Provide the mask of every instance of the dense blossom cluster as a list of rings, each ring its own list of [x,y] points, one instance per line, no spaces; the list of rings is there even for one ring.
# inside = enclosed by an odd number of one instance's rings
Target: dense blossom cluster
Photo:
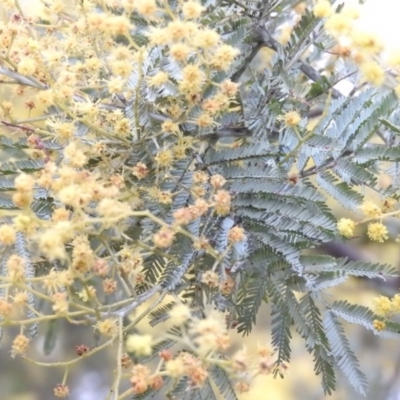
[[[0,65],[5,83],[12,87],[12,100],[0,102],[0,116],[11,137],[18,136],[26,144],[24,150],[38,164],[37,168],[21,168],[16,171],[10,197],[13,205],[1,211],[0,244],[6,251],[0,277],[0,327],[19,326],[21,331],[12,341],[11,357],[22,356],[34,364],[55,367],[57,363],[41,363],[29,358],[29,347],[34,339],[29,326],[48,320],[65,319],[72,323],[84,324],[101,336],[103,343],[93,349],[82,343],[75,347],[77,358],[60,364],[67,370],[82,359],[114,345],[118,348],[114,389],[116,400],[162,387],[168,377],[175,383],[186,376],[188,390],[200,387],[208,380],[210,368],[222,368],[235,380],[237,392],[246,392],[257,375],[286,373],[287,363],[275,363],[274,351],[262,345],[254,355],[244,349],[233,351],[229,329],[236,321],[221,321],[221,315],[202,310],[202,316],[179,296],[174,296],[174,306],[169,309],[168,316],[178,329],[179,335],[166,334],[159,337],[137,332],[138,318],[123,324],[124,307],[139,306],[156,294],[163,294],[146,310],[149,315],[168,295],[147,278],[144,259],[154,255],[180,266],[170,249],[183,238],[189,240],[194,251],[210,256],[213,262],[202,269],[198,283],[207,291],[227,301],[238,284],[228,268],[221,267],[224,256],[234,248],[246,245],[248,232],[237,222],[227,230],[227,252],[218,251],[215,243],[204,235],[205,227],[195,236],[187,227],[201,219],[208,228],[212,218],[230,216],[235,193],[230,192],[227,177],[211,172],[194,160],[205,144],[195,132],[220,127],[221,118],[237,110],[240,85],[231,78],[231,69],[241,52],[225,40],[223,33],[205,18],[206,8],[200,0],[179,0],[173,7],[168,1],[142,0],[48,0],[32,14],[25,13],[18,0],[7,0],[2,3],[6,17],[0,24]],[[350,58],[359,66],[365,80],[377,85],[383,84],[385,72],[375,60],[383,49],[379,39],[352,27],[359,13],[348,5],[336,14],[328,0],[318,0],[312,9],[316,17],[325,18],[325,29],[337,40],[336,55]],[[381,219],[398,213],[394,199],[387,199],[381,208],[369,200],[360,207],[368,223],[368,238],[378,242],[388,240],[388,232]],[[291,109],[278,118],[286,128],[292,129],[303,144],[311,133],[301,138],[302,115]],[[143,122],[140,95],[144,86],[150,95],[156,123]],[[191,184],[187,185],[174,176],[174,169],[181,160],[190,160],[188,167],[192,174]],[[190,200],[164,218],[150,210],[149,203],[165,211],[185,192]],[[155,228],[147,237],[130,237],[129,228],[144,221],[151,221]],[[376,303],[377,314],[385,318],[395,311],[400,299],[381,300]],[[337,224],[338,232],[346,238],[353,237],[357,223],[344,217]],[[70,396],[66,373],[63,381],[54,387],[54,396],[61,398]],[[33,206],[41,199],[52,203],[45,218]],[[33,295],[49,305],[50,314],[34,309]],[[22,99],[29,118],[20,121],[15,100]],[[159,364],[153,370],[140,360],[158,353]],[[180,348],[155,350],[164,340],[174,340]],[[45,266],[45,272],[34,277],[31,264]],[[121,379],[131,382],[130,389],[119,395]],[[392,54],[390,66],[399,69],[400,55]],[[306,11],[306,3],[299,3],[294,10],[298,15]],[[385,322],[383,318],[374,322],[375,329],[382,330]],[[236,149],[241,140],[226,145]],[[194,127],[190,132],[182,128],[186,124]],[[284,43],[289,30],[279,40]],[[148,68],[150,58],[157,61]],[[135,156],[138,148],[144,156]]]
[[[377,331],[381,331],[385,329],[387,321],[399,314],[400,310],[400,295],[396,293],[391,300],[385,296],[380,296],[373,299],[373,310],[379,318],[373,321],[374,327]]]
[[[175,354],[169,350],[161,350],[158,355],[160,360],[157,370],[153,372],[145,366],[138,364],[134,366],[131,381],[135,393],[143,393],[150,387],[158,387],[163,386],[163,377],[167,376],[177,379],[188,377],[192,389],[201,386],[208,376],[207,368],[214,363],[227,370],[237,381],[236,387],[239,392],[248,391],[252,380],[259,374],[269,374],[275,371],[273,350],[265,346],[259,346],[258,353],[252,356],[244,349],[238,351],[225,360],[220,358],[220,354],[226,353],[231,345],[231,340],[223,322],[217,314],[210,314],[206,319],[199,319],[192,316],[189,307],[183,304],[177,304],[170,311],[170,317],[183,328],[184,333],[181,338],[182,344],[191,342],[197,346],[196,355],[189,351],[184,350]],[[150,335],[135,335],[128,335],[126,342],[126,350],[139,356],[150,355],[156,340]],[[285,373],[283,366],[278,372]]]
[[[341,218],[338,222],[337,227],[340,234],[346,238],[351,238],[355,236],[355,229],[358,224],[368,223],[367,230],[367,235],[370,240],[382,243],[386,241],[389,237],[389,233],[386,227],[382,222],[385,217],[398,216],[400,215],[400,211],[396,200],[392,198],[388,198],[383,201],[381,206],[368,199],[363,202],[359,208],[365,218],[357,222],[356,222],[348,218]],[[376,222],[370,222],[374,220],[379,220]]]
[[[116,342],[135,325],[124,327],[116,316],[107,316],[106,311],[129,304],[131,295],[148,283],[143,268],[143,256],[170,248],[178,233],[189,237],[195,247],[218,258],[218,254],[204,237],[193,237],[184,227],[206,214],[227,215],[231,207],[231,195],[224,187],[226,180],[219,174],[211,176],[200,169],[192,171],[194,184],[189,190],[195,202],[175,211],[169,224],[146,211],[146,201],[150,200],[164,206],[170,205],[181,189],[178,185],[175,191],[162,189],[163,183],[171,179],[170,172],[176,162],[187,158],[190,152],[199,150],[201,143],[193,136],[185,135],[181,128],[194,106],[199,109],[196,118],[189,121],[200,128],[217,126],[216,119],[234,106],[239,85],[229,79],[215,80],[216,74],[227,72],[240,51],[224,42],[219,32],[201,22],[204,6],[196,0],[181,1],[173,10],[166,1],[161,5],[152,0],[128,1],[89,1],[63,2],[55,0],[27,15],[16,1],[3,3],[8,19],[1,23],[0,42],[2,46],[1,66],[10,72],[6,81],[14,82],[13,71],[19,74],[12,97],[23,97],[28,111],[37,115],[20,124],[12,101],[3,101],[0,105],[0,116],[11,121],[16,133],[27,137],[28,151],[44,164],[36,173],[24,172],[15,177],[12,201],[19,211],[9,213],[0,228],[0,244],[14,247],[22,234],[29,246],[37,249],[37,258],[64,268],[50,268],[46,274],[37,278],[26,276],[27,260],[14,253],[6,262],[6,275],[0,278],[1,286],[7,288],[5,296],[0,298],[1,325],[19,325],[19,315],[29,309],[29,296],[32,292],[51,304],[52,319],[88,317],[88,321],[107,341],[99,348],[90,349],[81,343],[76,350],[78,356],[88,356]],[[215,363],[235,375],[242,391],[248,388],[255,374],[273,371],[272,352],[261,356],[258,367],[247,361],[221,361],[218,354],[230,348],[230,338],[221,321],[215,316],[204,319],[193,318],[189,307],[183,304],[171,310],[171,316],[188,330],[182,340],[190,349],[175,355],[166,350],[160,353],[162,362],[154,373],[142,364],[133,365],[127,353],[119,354],[118,363],[132,371],[130,375],[131,389],[120,397],[163,386],[163,376],[179,377],[188,375],[191,388],[201,386],[208,375],[207,368]],[[139,77],[152,90],[161,90],[172,85],[177,89],[167,101],[154,106],[167,117],[155,130],[147,131],[134,125],[123,109],[138,96],[129,84],[131,76],[141,70],[150,53],[156,49],[180,67],[181,73],[176,75],[160,68]],[[127,219],[136,217],[151,218],[160,228],[147,240],[133,244],[125,234]],[[157,341],[151,335],[128,335],[123,345],[127,352],[142,356],[150,356]],[[222,279],[212,270],[204,272],[203,283],[225,295],[231,293],[235,282],[228,276]],[[38,218],[31,208],[38,191],[45,191],[54,203],[50,219]],[[131,146],[147,146],[149,142],[157,142],[157,151],[148,160],[126,165]],[[26,323],[21,325],[21,332],[12,342],[12,356],[28,356],[30,341]],[[135,39],[135,18],[148,20],[150,28],[144,31],[145,47]],[[229,233],[230,247],[246,239],[244,229],[234,226]],[[106,244],[101,234],[111,229],[120,238],[118,251]],[[65,381],[54,388],[55,397],[67,397],[70,391]],[[126,299],[110,304],[110,295],[125,291]],[[202,100],[204,92],[210,87],[215,89],[213,95]],[[87,127],[84,136],[76,134],[79,126]],[[36,321],[49,317],[36,310]],[[109,255],[99,255],[104,245]],[[101,93],[100,98],[94,99],[93,92]],[[102,246],[93,246],[94,237]],[[57,143],[54,149],[48,144],[52,142]],[[120,375],[115,387],[119,387]]]

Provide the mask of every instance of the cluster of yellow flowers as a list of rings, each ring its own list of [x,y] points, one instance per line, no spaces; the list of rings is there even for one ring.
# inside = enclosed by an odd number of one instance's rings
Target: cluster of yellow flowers
[[[26,275],[26,259],[13,253],[7,260],[6,276],[0,277],[0,285],[7,289],[0,301],[0,326],[19,325],[30,306],[27,302],[32,291],[50,304],[51,316],[35,310],[35,321],[63,318],[73,322],[81,317],[88,318],[87,323],[105,337],[106,342],[97,349],[76,350],[78,357],[87,356],[116,342],[134,326],[123,327],[118,319],[107,313],[130,304],[138,289],[144,286],[151,287],[144,270],[144,257],[156,253],[168,258],[166,249],[173,245],[178,234],[191,238],[195,249],[206,251],[216,259],[213,271],[205,271],[203,282],[223,295],[231,294],[236,282],[229,276],[219,277],[215,270],[221,257],[204,236],[195,237],[184,227],[208,213],[227,215],[231,209],[231,195],[224,187],[226,180],[220,175],[211,175],[191,165],[194,185],[187,187],[177,182],[171,171],[178,162],[201,147],[197,139],[182,132],[182,123],[190,123],[200,128],[216,127],[218,118],[233,106],[240,85],[223,76],[240,52],[226,43],[218,32],[201,21],[205,9],[199,0],[180,1],[173,10],[168,3],[151,0],[62,1],[50,0],[34,15],[26,15],[18,3],[11,0],[3,3],[7,19],[0,23],[1,65],[7,72],[5,81],[15,83],[12,98],[23,97],[29,114],[35,110],[36,115],[20,123],[12,101],[3,101],[0,105],[1,117],[11,121],[16,134],[27,135],[28,153],[43,162],[43,168],[35,173],[22,173],[16,176],[12,201],[18,210],[4,211],[5,222],[0,225],[0,245],[14,246],[20,233],[36,251],[36,259],[60,263],[64,269],[52,269],[40,277],[31,278]],[[131,376],[132,392],[141,393],[150,387],[157,388],[163,384],[162,376],[178,377],[188,375],[193,386],[200,386],[207,377],[207,367],[214,362],[220,364],[215,352],[225,350],[231,344],[223,325],[212,318],[194,321],[185,305],[185,318],[174,308],[175,318],[189,323],[190,348],[197,347],[197,356],[182,353],[173,358],[164,351],[162,369],[153,374],[143,365],[134,365]],[[155,114],[163,115],[163,121],[149,129],[140,123],[138,89],[131,84],[131,76],[138,76],[138,87],[146,86],[155,92],[174,87],[171,95],[151,104]],[[186,190],[194,202],[174,211],[171,222],[167,223],[145,209],[149,201],[159,203],[161,207],[170,206],[181,192]],[[126,234],[126,221],[131,217],[148,218],[159,228],[152,236],[134,243]],[[132,335],[126,340],[126,351],[149,356],[155,340],[149,335]],[[38,191],[45,191],[55,204],[47,219],[40,218],[30,209]],[[26,357],[31,339],[25,332],[26,321],[12,344],[12,356],[21,355]],[[144,69],[155,49],[168,63],[178,66],[173,72],[162,63],[157,68]],[[234,227],[229,231],[228,248],[247,239],[242,227]],[[132,15],[150,22],[138,41]],[[69,386],[64,381],[53,389],[56,397],[69,396]],[[248,388],[251,377],[242,365],[241,389]],[[131,155],[137,149],[145,149],[146,156],[131,162]],[[117,247],[111,246],[101,234],[111,231]],[[273,362],[264,355],[264,371],[272,371]],[[114,304],[109,301],[118,290],[125,296]],[[166,182],[176,182],[176,188],[167,190],[163,187]],[[118,362],[131,366],[128,356],[124,355]],[[229,360],[224,367],[236,372],[236,367]],[[124,113],[129,105],[133,110],[133,118]],[[87,128],[82,135],[76,133],[83,127]],[[194,117],[190,114],[195,107],[198,111]],[[78,358],[64,365],[74,365]],[[212,96],[204,95],[211,88]],[[208,357],[211,350],[216,359]],[[114,387],[119,390],[119,380]]]
[[[385,225],[381,222],[384,217],[391,216],[400,216],[400,211],[397,206],[397,201],[391,198],[388,198],[383,201],[381,208],[371,200],[365,200],[359,208],[364,215],[364,219],[357,223],[351,219],[347,218],[341,218],[338,222],[337,227],[339,232],[343,237],[348,238],[354,237],[356,225],[364,223],[368,223],[367,230],[367,235],[370,240],[382,243],[389,238],[388,231]],[[374,299],[373,311],[381,318],[373,320],[373,326],[376,331],[383,331],[386,327],[386,321],[393,316],[400,312],[400,295],[398,293],[391,299],[385,296],[380,296]],[[378,222],[369,222],[378,219]]]
[[[348,238],[354,237],[356,226],[363,223],[368,223],[367,234],[370,240],[382,243],[389,238],[386,226],[382,223],[382,219],[389,216],[395,216],[400,214],[400,210],[396,210],[397,203],[394,199],[390,198],[384,201],[382,206],[380,208],[377,204],[370,200],[365,200],[359,208],[365,217],[362,221],[356,222],[348,218],[341,218],[338,222],[337,227],[339,232],[343,237]],[[376,219],[380,220],[377,222],[369,222]]]
[[[208,367],[218,360],[218,365],[223,366],[235,379],[238,392],[245,392],[249,390],[251,383],[255,377],[261,374],[265,375],[273,373],[276,369],[274,361],[274,352],[268,347],[259,345],[258,354],[250,356],[245,349],[239,350],[230,357],[222,358],[220,353],[224,353],[231,347],[231,340],[225,327],[219,315],[211,313],[206,319],[199,319],[193,316],[189,307],[183,304],[177,304],[170,310],[169,315],[176,325],[180,326],[183,334],[179,337],[171,336],[171,339],[180,343],[194,343],[190,353],[185,351],[178,352],[174,355],[173,351],[164,349],[159,352],[160,362],[154,372],[144,365],[137,364],[133,367],[130,380],[135,394],[144,393],[149,387],[158,388],[164,385],[162,377],[170,377],[174,379],[179,379],[185,376],[189,378],[191,387],[200,387],[208,377]],[[128,336],[125,342],[126,351],[137,356],[148,356],[152,354],[152,347],[158,343],[150,334],[135,334]],[[123,368],[131,368],[133,363],[129,361],[129,356],[125,353],[122,358]],[[281,374],[286,371],[286,365],[278,367]]]
[[[150,86],[157,88],[170,84],[176,85],[179,94],[169,99],[169,105],[165,111],[175,120],[182,116],[185,103],[185,115],[201,100],[202,94],[210,83],[219,88],[213,97],[205,100],[201,105],[204,112],[196,118],[199,126],[212,126],[216,115],[227,110],[238,89],[238,85],[228,80],[212,84],[212,73],[219,71],[227,71],[238,54],[238,50],[224,42],[216,31],[199,23],[204,7],[197,1],[183,1],[176,15],[168,8],[160,7],[152,0],[141,2],[116,2],[105,6],[104,12],[98,12],[96,2],[74,2],[55,8],[51,6],[59,1],[49,2],[41,15],[34,17],[24,15],[9,4],[10,21],[0,23],[0,42],[7,55],[1,62],[26,77],[26,82],[35,89],[28,93],[19,86],[13,91],[16,96],[29,96],[26,105],[29,109],[46,109],[52,106],[60,107],[65,112],[46,121],[47,130],[42,132],[63,142],[73,137],[76,121],[80,121],[90,127],[90,133],[107,137],[125,138],[132,134],[131,122],[124,115],[120,107],[105,107],[115,101],[115,95],[127,102],[134,94],[128,84],[129,78],[135,70],[140,70],[153,48],[157,48],[180,65],[182,69],[179,77],[162,70],[147,74],[141,78]],[[141,47],[132,38],[135,27],[130,18],[131,12],[137,12],[140,16],[153,21],[152,27],[145,33],[149,41],[147,47]],[[86,93],[91,90],[99,90],[108,92],[105,97],[95,103]],[[162,127],[163,132],[179,133],[179,126],[171,120]],[[1,108],[4,116],[12,116],[15,112],[10,102],[4,102]],[[168,150],[179,154],[181,144],[177,143],[176,147]],[[40,18],[49,22],[48,26],[41,24]],[[112,10],[118,10],[121,15],[113,15]],[[169,166],[164,159],[161,166]],[[93,140],[98,148],[99,143]]]
[[[15,176],[12,203],[19,210],[1,210],[5,221],[0,226],[0,245],[13,247],[21,233],[35,252],[33,262],[45,260],[63,266],[38,277],[26,276],[27,258],[12,253],[6,260],[6,275],[0,277],[0,284],[7,294],[0,298],[0,326],[21,326],[21,331],[13,341],[11,355],[26,357],[31,339],[26,333],[29,322],[24,315],[31,310],[29,295],[34,294],[50,304],[52,316],[35,309],[35,321],[65,318],[74,323],[87,317],[87,324],[104,336],[105,343],[91,350],[82,345],[76,350],[78,358],[62,364],[68,368],[77,362],[82,355],[88,356],[119,341],[126,336],[125,350],[138,356],[150,356],[154,346],[169,335],[156,340],[150,335],[129,335],[136,322],[125,327],[115,311],[132,304],[132,298],[153,285],[145,271],[145,259],[154,253],[169,261],[175,257],[167,251],[182,236],[191,239],[194,249],[203,251],[215,259],[215,264],[201,274],[201,284],[223,296],[231,294],[237,282],[226,272],[217,274],[222,256],[203,235],[193,235],[186,227],[206,215],[226,216],[231,212],[232,198],[223,176],[206,172],[190,157],[202,147],[198,139],[183,130],[184,124],[192,124],[195,128],[206,129],[217,126],[221,116],[235,108],[239,84],[229,79],[228,71],[240,51],[224,41],[222,34],[202,21],[205,9],[200,0],[179,0],[173,10],[168,1],[144,0],[65,1],[48,0],[36,15],[27,15],[17,1],[3,1],[6,19],[0,23],[1,67],[6,72],[4,82],[13,84],[12,98],[24,98],[26,110],[37,115],[20,122],[12,101],[3,101],[0,105],[0,114],[14,129],[13,134],[26,136],[29,154],[43,162],[43,168],[34,173],[23,172]],[[193,387],[201,385],[208,376],[207,368],[213,364],[227,369],[237,381],[237,389],[241,392],[248,391],[252,380],[259,374],[271,374],[275,369],[272,350],[262,346],[254,358],[242,350],[225,359],[218,356],[230,347],[230,339],[224,324],[213,314],[203,319],[195,318],[187,305],[179,304],[170,311],[170,316],[181,328],[183,335],[178,341],[192,351],[175,354],[167,350],[160,351],[160,363],[155,371],[141,364],[133,366],[129,354],[118,354],[118,367],[133,368],[129,376],[132,387],[122,397],[162,387],[165,376],[177,379],[187,375]],[[350,48],[338,44],[337,53],[359,64],[366,80],[379,85],[385,76],[375,59],[382,50],[382,45],[374,36],[352,28],[358,11],[348,6],[335,14],[328,0],[318,0],[314,8],[315,15],[326,19],[326,28],[340,43],[343,38],[351,38]],[[156,228],[148,238],[133,240],[127,233],[127,222],[134,218],[151,220]],[[160,211],[168,208],[183,191],[191,201],[170,213],[169,223],[147,210],[148,203],[158,203]],[[162,120],[151,124],[142,121],[144,112],[139,106],[144,86],[150,93],[164,93],[146,105]],[[47,218],[40,218],[31,208],[38,192],[45,193],[53,207]],[[186,159],[193,178],[192,185],[186,185],[173,174],[176,163]],[[246,231],[240,226],[233,226],[227,234],[228,251],[246,239]],[[368,225],[368,236],[376,242],[388,239],[387,229],[380,221]],[[383,218],[388,209],[367,202],[361,208],[367,219]],[[339,233],[348,238],[353,237],[356,223],[348,218],[338,222]],[[301,123],[301,115],[293,109],[281,117],[285,125],[294,129]],[[70,391],[65,381],[54,388],[55,397],[67,397]],[[147,29],[136,29],[135,20],[149,22]],[[306,8],[304,4],[295,7],[300,14]],[[281,364],[278,373],[284,373],[287,365]],[[120,381],[115,381],[114,390],[118,393]],[[118,291],[119,301],[111,302]],[[112,237],[113,247],[107,241],[107,237]],[[149,60],[155,63],[148,69]]]
[[[373,299],[373,311],[381,318],[373,321],[374,328],[378,331],[383,331],[386,327],[386,321],[393,317],[400,312],[400,294],[397,294],[391,299],[385,296],[380,296]]]

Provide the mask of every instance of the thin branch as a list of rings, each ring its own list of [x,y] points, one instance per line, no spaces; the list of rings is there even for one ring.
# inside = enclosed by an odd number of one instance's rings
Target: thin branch
[[[35,132],[35,130],[34,128],[30,128],[28,127],[15,124],[4,121],[0,121],[0,123],[8,127],[10,127],[17,128],[30,133],[33,132]]]
[[[107,318],[111,316],[125,316],[128,314],[134,309],[152,297],[153,295],[162,290],[162,289],[161,285],[157,285],[152,288],[146,292],[139,296],[130,304],[117,310],[115,310],[108,312],[102,314],[102,316],[107,317]]]
[[[117,362],[117,370],[114,389],[114,400],[118,400],[120,383],[122,375],[122,365],[121,365],[123,341],[123,318],[120,314],[119,318],[118,323],[119,336],[118,334],[118,341]]]
[[[240,68],[239,69],[239,70],[234,73],[231,78],[231,81],[236,82],[238,82],[245,71],[249,66],[256,56],[261,48],[263,47],[263,43],[257,43],[257,44],[251,51]]]

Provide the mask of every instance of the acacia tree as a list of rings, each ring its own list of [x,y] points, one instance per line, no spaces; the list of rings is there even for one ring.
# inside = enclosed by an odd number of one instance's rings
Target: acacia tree
[[[0,29],[2,85],[15,84],[14,96],[24,96],[27,109],[44,109],[41,115],[20,121],[11,101],[1,102],[1,145],[11,157],[0,164],[1,212],[0,327],[18,326],[21,330],[12,343],[11,353],[35,363],[28,355],[40,324],[61,319],[85,325],[101,337],[96,347],[78,346],[76,358],[62,363],[36,365],[65,368],[64,379],[55,386],[54,396],[65,397],[69,395],[68,370],[81,360],[111,346],[115,348],[115,379],[108,399],[146,398],[161,390],[170,398],[215,398],[214,387],[228,400],[249,389],[253,378],[260,374],[283,375],[289,366],[291,332],[296,329],[314,357],[315,370],[327,395],[335,389],[335,368],[341,369],[359,394],[367,392],[367,381],[345,335],[341,320],[362,326],[385,338],[400,338],[400,324],[391,319],[400,309],[400,296],[377,298],[374,310],[342,300],[331,303],[324,290],[343,283],[350,276],[372,278],[397,277],[395,267],[316,254],[309,251],[331,241],[354,237],[356,226],[366,223],[368,238],[381,243],[389,238],[383,218],[399,214],[398,179],[383,189],[376,179],[383,173],[396,177],[400,157],[397,95],[383,85],[387,74],[379,58],[383,47],[376,37],[356,27],[357,8],[322,0],[312,4],[291,0],[248,1],[236,0],[108,0],[46,1],[37,16],[26,13],[18,0],[3,1],[6,17]],[[250,335],[262,302],[270,303],[272,347],[261,347],[256,355],[229,352],[231,330]],[[173,328],[159,336],[140,333],[136,324],[147,317],[153,327],[172,319]],[[336,219],[326,201],[331,196],[347,209],[364,214],[357,219]],[[367,187],[381,194],[382,205],[366,200],[359,188]],[[272,55],[263,68],[256,68],[256,57],[267,47]],[[354,86],[349,96],[342,95],[335,85],[343,79]],[[400,54],[392,53],[387,67],[400,68]],[[145,303],[144,312],[128,320],[128,315]],[[132,382],[128,391],[119,392],[124,379]],[[309,125],[310,115],[319,115],[317,121]],[[47,335],[54,335],[52,323]]]

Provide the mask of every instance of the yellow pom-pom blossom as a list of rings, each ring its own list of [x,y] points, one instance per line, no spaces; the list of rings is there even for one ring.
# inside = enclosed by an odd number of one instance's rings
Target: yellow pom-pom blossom
[[[383,45],[379,37],[370,32],[365,31],[361,30],[353,30],[351,33],[351,37],[354,45],[358,47],[365,53],[371,54],[375,55],[379,53],[383,50]]]
[[[151,17],[156,13],[157,9],[157,5],[155,1],[156,0],[135,0],[134,4],[138,12],[142,15],[146,17]]]
[[[10,225],[4,224],[0,226],[0,243],[2,243],[6,245],[10,245],[14,243],[16,239],[16,233],[15,229]]]
[[[196,19],[200,17],[202,12],[204,8],[200,3],[200,2],[190,0],[186,2],[185,2],[182,7],[182,12],[185,19]]]
[[[168,74],[162,71],[159,72],[152,76],[147,77],[148,84],[152,87],[158,87],[168,82],[169,78]]]
[[[384,317],[388,315],[392,310],[392,303],[390,299],[388,297],[384,296],[378,296],[380,297],[375,297],[373,300],[373,310],[376,314]]]
[[[318,0],[316,4],[314,6],[313,11],[314,15],[318,18],[325,18],[330,16],[333,12],[332,7],[329,0]]]
[[[397,313],[400,312],[400,294],[396,294],[391,300],[392,310]]]
[[[362,205],[359,207],[360,209],[366,217],[373,218],[375,218],[381,216],[382,212],[380,208],[373,202],[369,200],[365,200]]]
[[[383,69],[379,64],[374,61],[366,61],[361,64],[360,69],[361,72],[364,80],[369,82],[376,86],[380,86],[384,83],[385,77],[385,73]]]
[[[132,352],[139,356],[148,356],[152,354],[152,342],[153,344],[152,336],[148,334],[144,335],[133,334],[128,336],[125,344],[128,352]]]
[[[325,30],[329,33],[334,36],[337,36],[349,33],[351,30],[352,24],[352,20],[353,19],[348,16],[343,14],[337,13],[329,17],[325,24]]]
[[[301,117],[299,113],[296,111],[289,111],[283,116],[283,120],[286,126],[291,127],[297,126],[300,122],[301,121]]]
[[[350,219],[345,218],[341,218],[338,222],[337,226],[339,233],[343,236],[347,238],[350,238],[354,236],[355,224],[355,222]]]
[[[386,327],[386,325],[384,321],[376,320],[374,320],[373,323],[374,329],[377,331],[383,331]]]
[[[190,319],[191,319],[191,314],[190,310],[188,306],[183,304],[177,304],[169,311],[169,315],[172,320],[173,320],[175,324],[180,325],[184,324],[185,323]]]
[[[379,222],[375,222],[377,223],[372,223],[368,225],[368,229],[367,233],[369,238],[373,241],[375,241],[381,243],[388,239],[388,232],[386,226]]]

